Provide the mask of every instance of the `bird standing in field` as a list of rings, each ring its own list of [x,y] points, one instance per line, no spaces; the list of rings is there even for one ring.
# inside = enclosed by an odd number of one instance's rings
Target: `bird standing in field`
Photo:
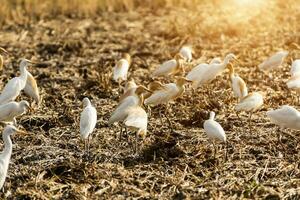
[[[218,63],[214,61],[212,64],[208,64],[204,63],[197,66],[193,69],[190,71],[186,77],[189,80],[193,82],[193,88],[195,89],[202,85],[210,82],[214,79],[220,74],[222,73],[231,60],[236,59],[236,56],[233,54],[231,53],[227,55],[226,56],[223,62],[224,63]]]
[[[297,59],[293,61],[292,64],[290,72],[292,77],[300,74],[300,59]]]
[[[12,101],[8,103],[0,105],[0,121],[6,123],[11,123],[11,122],[16,126],[17,126],[17,122],[15,118],[25,113],[29,108],[30,111],[30,106],[28,102],[24,100],[23,100],[19,102]]]
[[[176,83],[171,83],[163,85],[161,83],[160,87],[158,82],[156,82],[156,84],[157,90],[153,91],[152,90],[152,95],[145,99],[145,104],[148,105],[154,105],[165,104],[166,106],[166,110],[168,113],[168,105],[170,101],[174,100],[179,97],[184,93],[185,89],[184,84],[190,81],[183,77],[179,77],[176,81]],[[173,129],[172,126],[171,122],[165,113],[165,117],[167,118],[170,128]],[[160,114],[161,116],[161,111]]]
[[[233,91],[234,97],[238,98],[238,100],[239,100],[248,95],[248,90],[245,82],[239,75],[235,74],[235,73],[234,69],[232,65],[228,65],[230,77]]]
[[[37,83],[35,79],[30,72],[27,72],[27,79],[26,84],[24,90],[25,94],[32,98],[33,98],[33,100],[37,103],[35,104],[39,105],[40,99],[39,91],[37,85]]]
[[[298,130],[300,130],[300,112],[291,106],[287,105],[283,105],[285,106],[282,106],[278,109],[274,110],[270,110],[266,113],[271,122],[281,127],[282,128],[288,128]]]
[[[286,82],[288,88],[297,92],[298,94],[300,91],[300,74],[296,74],[292,76],[287,82],[287,84]],[[297,97],[298,101],[297,103],[299,104],[299,94],[298,96],[297,94],[298,98]]]
[[[206,133],[209,138],[213,141],[214,151],[214,158],[216,154],[216,147],[214,142],[215,140],[219,140],[222,142],[226,143],[226,137],[225,132],[221,125],[217,122],[214,120],[215,114],[213,111],[211,113],[210,111],[210,116],[208,120],[205,121],[203,126]]]
[[[263,95],[259,92],[254,92],[246,96],[235,106],[235,110],[238,111],[243,111],[250,112],[249,119],[249,125],[251,125],[251,119],[253,112],[257,111],[258,109],[262,107],[263,103]]]
[[[0,69],[1,71],[3,69],[4,61],[3,56],[1,54],[8,54],[8,53],[5,49],[0,47]]]
[[[174,58],[165,62],[162,64],[152,73],[153,77],[165,76],[169,76],[181,73],[182,71],[184,74],[184,67],[181,61],[183,59],[181,55],[180,54],[176,54]]]
[[[83,104],[84,108],[82,112],[81,111],[80,122],[80,134],[83,139],[84,139],[85,143],[85,152],[89,153],[90,136],[94,129],[96,125],[97,121],[97,112],[95,108],[87,97],[86,96],[83,100]],[[86,143],[87,141],[87,145]]]
[[[124,53],[122,59],[119,60],[116,64],[113,70],[113,80],[119,83],[120,85],[120,82],[127,80],[127,78],[128,70],[131,64],[131,57],[128,53]]]
[[[4,143],[4,149],[0,155],[0,189],[3,187],[7,174],[9,164],[12,152],[12,142],[10,136],[15,133],[24,133],[26,132],[22,131],[19,130],[15,127],[11,125],[7,125],[4,129],[2,134]]]
[[[183,46],[180,50],[180,52],[179,52],[182,58],[183,57],[185,60],[185,61],[190,62],[192,61],[192,55],[193,51],[191,46]]]
[[[258,66],[260,70],[265,71],[269,71],[277,68],[281,66],[285,58],[288,54],[288,52],[286,51],[279,51],[270,57],[260,64]]]
[[[26,59],[22,59],[20,65],[20,72],[21,72],[20,76],[14,78],[8,81],[1,93],[0,98],[0,104],[2,104],[7,103],[16,99],[16,98],[24,88],[26,84],[27,80],[28,73],[27,69],[26,69],[29,63],[33,63],[32,62]]]

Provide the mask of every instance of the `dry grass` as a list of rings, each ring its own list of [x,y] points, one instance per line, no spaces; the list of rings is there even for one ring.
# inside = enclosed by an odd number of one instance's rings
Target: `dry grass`
[[[233,11],[218,4],[214,7],[212,3],[203,3],[192,9],[185,7],[172,7],[153,10],[141,7],[130,12],[99,12],[97,17],[86,19],[72,18],[65,16],[54,17],[54,12],[50,12],[42,19],[27,19],[26,25],[7,20],[0,32],[0,44],[12,53],[10,57],[5,57],[6,68],[0,77],[4,84],[17,70],[17,59],[21,57],[32,58],[44,63],[29,69],[37,78],[43,97],[43,104],[35,112],[22,117],[17,121],[30,133],[26,136],[17,136],[13,138],[14,145],[12,158],[2,198],[17,199],[124,199],[130,197],[136,197],[152,199],[241,199],[245,198],[286,199],[299,199],[300,173],[299,169],[300,149],[297,131],[285,130],[279,142],[277,127],[269,122],[265,115],[266,110],[285,104],[293,105],[299,108],[293,99],[296,95],[289,92],[284,81],[290,77],[288,73],[291,59],[300,57],[299,1],[286,1],[271,1],[269,8],[248,17],[235,20]],[[216,56],[222,56],[231,51],[240,57],[240,63],[235,65],[237,71],[246,81],[250,91],[268,91],[263,109],[254,115],[252,131],[248,126],[246,113],[241,115],[241,122],[236,116],[233,110],[235,102],[232,96],[227,72],[208,86],[199,89],[194,97],[189,89],[173,106],[171,118],[175,126],[176,133],[171,133],[165,120],[161,125],[158,115],[159,108],[154,108],[149,121],[149,132],[138,155],[134,157],[132,146],[132,135],[128,144],[126,137],[120,142],[118,136],[119,127],[109,127],[107,122],[111,112],[116,105],[119,95],[117,85],[110,81],[111,71],[115,61],[124,51],[134,56],[130,74],[138,83],[145,84],[150,82],[149,75],[159,63],[169,58],[177,52],[181,45],[188,43],[193,44],[196,58],[190,67]],[[91,155],[89,159],[82,156],[83,144],[79,137],[78,128],[78,117],[81,110],[81,100],[88,95],[97,108],[98,114],[98,121],[91,145]],[[224,160],[225,145],[218,145],[219,150],[216,160],[212,158],[212,147],[202,129],[202,124],[211,109],[217,113],[216,119],[225,129],[228,139],[228,160]],[[282,69],[274,74],[275,80],[269,80],[267,76],[258,71],[256,66],[269,55],[279,49],[287,49],[290,53]],[[171,78],[162,80],[166,82],[175,80]],[[57,10],[62,1],[57,1]]]

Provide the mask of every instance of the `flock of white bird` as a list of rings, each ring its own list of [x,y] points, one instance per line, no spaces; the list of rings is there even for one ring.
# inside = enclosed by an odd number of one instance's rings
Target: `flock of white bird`
[[[250,123],[252,113],[260,109],[263,104],[263,93],[258,91],[248,94],[248,89],[244,80],[235,73],[233,66],[230,62],[237,59],[235,55],[231,53],[225,56],[223,61],[219,58],[214,58],[208,63],[202,63],[197,65],[185,76],[185,65],[193,60],[193,52],[191,47],[187,46],[183,46],[173,59],[167,61],[160,65],[152,74],[154,78],[163,76],[167,77],[176,76],[176,82],[173,83],[163,84],[157,80],[153,81],[146,86],[138,85],[132,80],[127,81],[128,71],[131,64],[131,56],[127,53],[118,61],[113,69],[113,80],[119,83],[127,82],[124,88],[124,93],[120,96],[119,103],[109,119],[109,124],[121,123],[120,139],[122,136],[124,127],[127,135],[127,127],[136,133],[136,144],[135,148],[137,151],[138,140],[138,136],[146,137],[148,121],[148,115],[143,107],[147,105],[150,111],[149,106],[165,105],[168,112],[168,103],[183,95],[186,83],[192,83],[193,93],[199,87],[209,83],[228,68],[230,76],[233,93],[239,102],[234,106],[237,112],[242,111],[249,112],[249,121]],[[14,133],[27,133],[16,128],[17,124],[16,118],[32,108],[28,102],[23,100],[18,102],[15,101],[22,91],[29,96],[39,105],[40,101],[39,92],[36,81],[26,67],[33,62],[23,58],[20,63],[20,75],[8,81],[1,93],[0,98],[0,121],[7,124],[3,131],[4,149],[0,156],[0,188],[2,188],[5,180],[12,151],[12,143],[10,136]],[[83,110],[80,117],[80,134],[85,142],[85,152],[89,152],[90,137],[97,123],[97,110],[86,96],[83,100]],[[295,108],[285,105],[278,109],[268,111],[267,115],[272,122],[282,127],[300,130],[300,114]],[[207,135],[212,141],[219,140],[226,143],[226,135],[221,125],[215,121],[215,113],[211,111],[209,119],[205,121],[203,126]],[[279,68],[283,63],[285,58],[289,53],[285,51],[279,51],[259,65],[259,69],[265,72]],[[300,60],[294,60],[291,69],[291,77],[287,84],[288,88],[298,91],[300,91]],[[9,53],[4,49],[0,47],[0,68],[3,68],[3,59],[2,55]],[[171,127],[170,119],[165,115],[169,122]]]

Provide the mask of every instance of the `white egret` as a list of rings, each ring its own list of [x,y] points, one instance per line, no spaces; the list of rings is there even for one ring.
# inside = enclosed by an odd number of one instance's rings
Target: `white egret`
[[[226,143],[226,137],[225,132],[221,125],[217,122],[214,119],[215,115],[216,114],[212,111],[211,110],[209,119],[205,121],[203,126],[206,133],[209,138],[213,141],[214,151],[214,156],[215,158],[216,148],[214,142],[216,140],[220,140],[222,142]]]
[[[128,69],[129,69],[131,62],[131,57],[128,53],[124,53],[122,58],[116,64],[113,70],[113,80],[119,83],[123,81],[127,80]]]
[[[211,82],[217,76],[223,72],[226,67],[232,59],[236,59],[236,56],[233,54],[231,53],[227,55],[226,56],[223,62],[224,63],[214,63],[217,61],[213,61],[215,62],[211,64],[206,64],[204,63],[197,66],[186,76],[188,80],[193,81],[193,88],[195,89],[199,87],[201,85]]]
[[[176,54],[174,58],[174,59],[169,60],[160,65],[156,70],[152,73],[153,77],[166,76],[174,75],[179,73],[184,72],[184,68],[181,61],[182,58],[180,54]]]
[[[282,128],[288,128],[298,130],[300,130],[300,112],[291,106],[287,105],[283,105],[285,106],[282,106],[278,109],[274,110],[270,110],[266,113],[271,122],[281,127]]]
[[[165,104],[166,106],[166,110],[168,113],[168,105],[170,101],[174,100],[179,97],[184,93],[185,89],[184,84],[189,81],[187,79],[183,77],[179,77],[176,81],[176,83],[171,83],[163,85],[159,85],[159,84],[157,81],[156,84],[157,90],[151,92],[153,93],[146,99],[145,100],[145,104],[148,105],[154,105]],[[173,130],[171,122],[165,113],[166,120],[167,118],[169,125],[170,126]]]
[[[181,56],[186,60],[184,61],[191,62],[192,60],[192,55],[193,51],[191,46],[183,46],[180,50],[180,52],[179,52]]]
[[[0,96],[0,104],[2,104],[15,100],[16,98],[24,88],[26,84],[27,80],[28,73],[27,69],[26,69],[29,63],[31,63],[32,62],[26,59],[22,59],[20,63],[20,72],[21,72],[20,76],[14,78],[8,81],[8,82],[5,86]]]
[[[97,112],[95,108],[87,97],[86,96],[83,100],[83,104],[84,108],[82,112],[81,111],[80,122],[80,134],[83,139],[84,139],[85,143],[85,152],[89,153],[89,150],[90,136],[94,129],[96,125],[97,121]],[[87,144],[86,146],[86,142],[87,140]]]
[[[297,59],[292,62],[291,71],[290,69],[291,76],[294,76],[300,74],[300,59]]]
[[[0,69],[1,71],[3,68],[4,63],[3,56],[1,54],[8,54],[8,53],[5,49],[0,47]]]
[[[28,102],[24,100],[23,100],[19,102],[17,102],[13,101],[5,104],[0,105],[0,121],[6,123],[10,123],[12,122],[16,127],[17,123],[15,118],[23,114],[29,109],[30,109],[30,106]]]
[[[253,113],[254,112],[258,110],[258,109],[262,107],[263,103],[263,95],[260,93],[262,92],[254,92],[246,96],[235,106],[235,110],[238,111],[243,111],[250,112],[249,119],[249,125],[251,122],[251,117]]]
[[[260,64],[258,66],[260,70],[265,71],[269,71],[277,68],[281,66],[285,58],[288,54],[288,51],[279,51],[270,57]]]
[[[38,91],[37,83],[35,79],[30,72],[27,72],[27,79],[26,84],[24,90],[25,94],[34,99],[34,100],[38,105],[40,101],[39,89]]]
[[[10,136],[15,133],[26,133],[23,131],[19,130],[15,127],[12,125],[7,125],[4,129],[2,134],[4,143],[4,149],[0,155],[0,189],[3,187],[7,174],[9,164],[12,152],[12,142]]]
[[[288,88],[297,92],[298,94],[300,91],[300,74],[297,74],[297,73],[291,77],[287,82],[287,84],[286,82]],[[299,102],[299,95],[298,97],[298,104]]]
[[[239,100],[248,95],[248,90],[245,82],[239,75],[235,74],[235,73],[234,69],[232,65],[228,65],[230,76],[233,92],[234,93],[234,97],[238,98]]]

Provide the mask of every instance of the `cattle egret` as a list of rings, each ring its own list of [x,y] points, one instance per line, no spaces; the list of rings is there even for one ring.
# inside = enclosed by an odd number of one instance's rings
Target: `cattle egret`
[[[96,125],[97,119],[97,112],[95,108],[87,97],[86,96],[83,100],[83,106],[84,108],[82,112],[81,111],[80,122],[80,134],[83,139],[84,139],[85,143],[85,152],[89,153],[89,150],[90,136],[94,129]],[[86,142],[87,140],[87,144],[86,146]]]
[[[137,152],[138,136],[142,136],[143,140],[145,137],[147,132],[147,128],[148,118],[146,111],[140,106],[142,105],[136,105],[138,106],[133,106],[128,108],[125,113],[126,113],[127,116],[126,117],[124,120],[124,124],[131,129],[136,132],[136,136],[135,149]]]
[[[172,100],[174,100],[182,95],[185,90],[184,84],[189,81],[183,77],[179,77],[176,82],[177,83],[171,83],[163,85],[161,85],[157,84],[158,90],[152,91],[152,95],[146,99],[145,100],[145,104],[148,105],[153,105],[166,104],[166,110],[168,113],[168,103]],[[173,129],[172,126],[171,122],[167,116],[166,114],[165,116],[172,130]]]
[[[193,52],[192,47],[188,46],[183,46],[180,50],[180,52],[179,52],[181,56],[186,60],[184,61],[191,62],[192,60],[192,54]]]
[[[258,66],[260,70],[265,71],[269,71],[277,68],[281,66],[285,58],[288,54],[288,51],[279,51],[270,57]]]
[[[134,94],[129,94],[121,100],[115,110],[113,111],[108,123],[111,124],[115,123],[116,122],[123,121],[126,117],[128,108],[140,105],[143,103],[143,95],[142,95],[145,91],[150,92],[148,89],[143,86],[138,86],[135,91]],[[121,125],[120,138],[122,137],[122,127]]]
[[[283,105],[285,106],[281,106],[279,109],[267,111],[267,113],[266,113],[268,117],[271,121],[273,123],[280,126],[282,128],[288,128],[293,129],[300,130],[300,113],[294,108],[288,105]]]
[[[292,76],[294,76],[298,74],[299,74],[300,70],[300,59],[296,59],[298,60],[294,60],[292,64],[290,72]]]
[[[23,101],[17,102],[13,101],[5,104],[0,105],[0,121],[2,122],[6,122],[10,123],[12,122],[16,127],[17,123],[15,118],[25,113],[30,107],[28,102],[24,100],[21,100]]]
[[[216,63],[208,64],[204,63],[197,66],[189,72],[187,76],[186,77],[188,80],[193,81],[193,88],[195,89],[199,87],[199,86],[210,82],[217,76],[223,72],[223,71],[232,59],[236,59],[235,55],[231,53],[227,55],[224,60],[223,63]]]
[[[3,56],[1,54],[8,54],[8,52],[4,49],[0,47],[0,71],[1,70],[3,69],[4,59],[3,61]]]
[[[235,110],[238,111],[243,111],[250,112],[249,119],[249,125],[251,122],[251,117],[253,113],[254,112],[258,110],[263,104],[263,97],[261,93],[259,92],[254,92],[246,96],[235,106]]]
[[[30,72],[27,72],[27,79],[26,84],[24,89],[25,95],[26,93],[29,97],[33,98],[36,103],[39,104],[40,99],[39,92],[37,85],[37,83],[35,79]]]
[[[184,68],[181,62],[182,57],[181,56],[180,54],[176,54],[174,58],[174,59],[169,60],[160,65],[153,73],[153,77],[164,76],[168,76],[177,74],[181,72],[184,72]]]
[[[239,99],[243,99],[242,98],[248,95],[248,90],[246,84],[243,79],[236,74],[235,75],[234,69],[232,65],[228,65],[230,76],[233,92],[235,97]]]
[[[215,114],[213,111],[211,113],[210,111],[210,116],[208,120],[205,121],[203,126],[206,133],[208,137],[212,140],[213,140],[214,152],[214,158],[215,156],[216,150],[214,142],[215,140],[219,140],[225,143],[226,143],[226,136],[224,130],[220,124],[214,120]]]
[[[3,187],[7,174],[9,164],[12,152],[12,142],[10,136],[15,133],[26,133],[24,132],[19,130],[15,127],[12,125],[7,125],[4,129],[2,134],[4,143],[4,149],[0,155],[0,189]]]
[[[127,53],[125,53],[122,58],[116,64],[113,70],[113,80],[119,83],[123,81],[127,80],[128,69],[129,69],[131,62],[131,56]]]
[[[8,81],[8,82],[5,86],[0,96],[0,104],[2,104],[15,100],[16,98],[24,88],[26,84],[27,80],[28,73],[27,69],[26,69],[29,63],[31,63],[32,62],[26,59],[22,59],[20,65],[20,72],[21,72],[20,76],[14,78]]]
[[[292,90],[295,90],[298,94],[300,91],[300,74],[296,74],[290,78],[287,82],[287,84],[286,82],[288,88]],[[298,98],[298,104],[299,102],[299,96]]]

